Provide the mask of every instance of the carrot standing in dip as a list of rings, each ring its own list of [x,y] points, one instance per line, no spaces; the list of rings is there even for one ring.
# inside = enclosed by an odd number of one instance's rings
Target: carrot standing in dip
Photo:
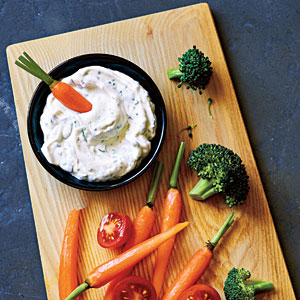
[[[19,56],[19,61],[16,61],[15,64],[31,74],[45,82],[51,90],[55,98],[61,102],[65,106],[72,110],[82,113],[89,112],[92,108],[92,104],[84,97],[71,86],[69,84],[59,81],[55,80],[44,71],[40,67],[26,52],[22,52],[24,56]]]

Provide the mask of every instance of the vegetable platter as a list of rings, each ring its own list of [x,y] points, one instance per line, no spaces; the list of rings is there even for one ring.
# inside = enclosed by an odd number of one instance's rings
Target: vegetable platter
[[[165,168],[155,202],[156,218],[152,235],[160,232],[165,196],[169,188],[169,180],[180,142],[187,142],[178,178],[178,188],[182,197],[182,210],[180,222],[189,221],[190,225],[177,235],[174,247],[166,273],[166,279],[162,287],[163,293],[194,253],[203,246],[205,241],[212,237],[230,213],[234,210],[236,220],[222,241],[222,245],[214,250],[214,258],[199,282],[212,285],[224,300],[223,286],[230,269],[243,267],[250,270],[253,280],[263,279],[273,283],[276,289],[268,293],[268,299],[296,299],[292,287],[266,198],[225,60],[209,6],[204,3],[137,18],[8,46],[7,54],[31,198],[48,300],[58,299],[58,281],[60,252],[68,213],[73,209],[84,208],[80,217],[78,256],[78,281],[83,282],[88,273],[96,266],[118,255],[121,250],[101,248],[97,242],[97,229],[103,216],[109,212],[117,211],[128,215],[132,220],[145,203],[151,177],[151,169],[130,184],[112,191],[98,192],[82,191],[68,187],[51,177],[38,162],[30,147],[26,130],[26,120],[29,101],[39,81],[31,75],[21,71],[14,63],[19,54],[25,51],[31,54],[47,72],[63,61],[75,56],[88,53],[106,53],[120,56],[133,62],[146,71],[156,83],[164,99],[167,111],[168,123],[166,138],[159,158],[164,164]],[[222,197],[216,196],[205,201],[195,201],[190,198],[189,192],[198,180],[196,174],[186,164],[190,151],[203,143],[214,143],[224,145],[240,155],[246,167],[249,178],[250,191],[246,203],[240,207],[229,208]],[[183,86],[179,89],[176,82],[167,78],[167,69],[174,68],[178,65],[178,58],[195,44],[212,62],[213,74],[207,88],[200,94]],[[133,275],[140,275],[151,280],[155,263],[155,251],[138,264],[133,271]],[[84,300],[102,299],[106,287],[89,290],[80,297]],[[193,135],[191,139],[185,130],[178,134],[181,129],[191,124],[198,124],[192,129]],[[213,99],[211,106],[212,120],[207,111],[207,98]]]

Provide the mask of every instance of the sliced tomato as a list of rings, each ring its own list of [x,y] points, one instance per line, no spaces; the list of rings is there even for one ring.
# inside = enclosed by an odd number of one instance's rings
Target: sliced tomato
[[[120,247],[126,243],[131,233],[132,223],[130,219],[127,215],[116,212],[112,212],[114,213],[109,213],[103,217],[103,218],[98,229],[97,235],[97,239],[100,246],[107,248],[115,249]]]
[[[114,300],[156,300],[157,296],[156,297],[156,292],[151,282],[144,278],[139,276],[129,276],[120,281],[115,287],[114,290]]]
[[[196,284],[184,291],[181,295],[179,300],[221,300],[221,298],[217,291],[211,286],[206,284]]]

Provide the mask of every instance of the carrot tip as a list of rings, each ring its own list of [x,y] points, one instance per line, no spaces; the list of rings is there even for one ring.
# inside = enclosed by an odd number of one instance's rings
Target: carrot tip
[[[181,229],[180,230],[185,228],[186,227],[191,223],[187,221],[183,222],[181,224]]]

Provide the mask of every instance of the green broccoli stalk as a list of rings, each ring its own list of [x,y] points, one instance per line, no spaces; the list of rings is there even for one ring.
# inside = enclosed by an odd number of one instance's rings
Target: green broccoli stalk
[[[223,194],[229,207],[244,204],[249,191],[248,179],[249,180],[245,167],[242,163],[241,158],[231,150],[223,146],[214,144],[201,144],[197,149],[192,151],[187,163],[192,169],[194,169],[201,178],[198,182],[192,189],[189,194],[195,200],[204,200],[213,195],[219,193]]]
[[[234,268],[228,272],[228,276],[225,282],[224,287],[224,291],[226,300],[255,300],[255,295],[259,293],[269,291],[274,289],[274,285],[270,282],[262,281],[246,281],[251,277],[251,273],[243,268],[239,269]]]
[[[202,94],[202,90],[204,90],[208,83],[213,72],[212,71],[211,63],[208,57],[205,57],[203,53],[197,49],[195,44],[192,49],[187,50],[187,52],[183,54],[181,58],[178,58],[179,64],[179,68],[169,69],[167,72],[169,79],[181,79],[177,86],[180,88],[184,82],[188,84],[187,89],[191,88],[193,91],[198,89],[200,94]]]

